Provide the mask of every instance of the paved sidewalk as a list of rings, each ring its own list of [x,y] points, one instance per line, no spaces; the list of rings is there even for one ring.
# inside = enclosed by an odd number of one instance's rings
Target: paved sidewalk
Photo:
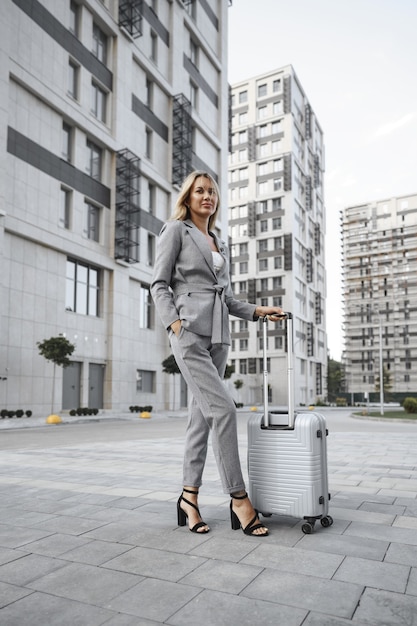
[[[0,626],[155,626],[162,623],[174,626],[270,626],[417,625],[417,434],[344,433],[330,433],[328,441],[332,526],[326,529],[318,525],[313,535],[303,535],[300,520],[275,516],[267,520],[271,535],[264,539],[251,538],[230,529],[228,498],[222,494],[213,457],[210,451],[199,505],[212,530],[208,535],[197,535],[176,526],[175,507],[181,473],[183,437],[99,443],[40,449],[1,450],[0,457]],[[241,436],[241,452],[244,461],[246,437]]]

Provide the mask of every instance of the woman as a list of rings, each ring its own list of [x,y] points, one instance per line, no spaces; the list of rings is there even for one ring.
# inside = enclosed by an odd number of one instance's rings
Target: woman
[[[219,209],[219,191],[216,183],[207,172],[195,171],[185,179],[178,197],[172,219],[163,226],[159,238],[151,292],[161,319],[170,336],[171,347],[178,366],[192,394],[185,442],[183,491],[177,503],[178,524],[184,526],[187,518],[191,532],[205,533],[209,531],[208,525],[202,521],[197,502],[197,498],[206,458],[208,438],[211,429],[213,449],[225,493],[232,495],[230,505],[232,529],[242,528],[246,535],[267,536],[268,530],[259,520],[245,491],[238,450],[235,403],[222,382],[227,361],[230,342],[228,314],[252,321],[267,315],[275,322],[284,314],[280,307],[258,306],[234,299],[231,287],[226,244],[212,232]]]

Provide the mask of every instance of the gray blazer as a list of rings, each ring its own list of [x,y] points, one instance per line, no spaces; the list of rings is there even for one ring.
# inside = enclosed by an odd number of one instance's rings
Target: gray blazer
[[[197,334],[212,337],[212,342],[230,344],[229,314],[248,320],[255,320],[256,305],[236,300],[232,293],[229,270],[229,257],[226,243],[213,234],[218,250],[225,261],[217,276],[214,268],[211,250],[204,236],[191,220],[175,220],[166,223],[161,230],[157,246],[157,252],[151,288],[151,293],[161,320],[167,330],[174,321],[180,319],[184,328]]]

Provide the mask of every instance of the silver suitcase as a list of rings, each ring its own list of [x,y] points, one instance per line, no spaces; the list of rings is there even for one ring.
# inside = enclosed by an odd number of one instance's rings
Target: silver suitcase
[[[313,533],[315,521],[320,520],[322,527],[328,527],[334,522],[328,512],[330,496],[328,489],[327,450],[327,429],[325,419],[321,414],[309,411],[295,413],[294,403],[293,352],[293,330],[291,313],[286,313],[288,396],[288,411],[270,411],[268,404],[268,376],[266,351],[267,341],[267,319],[263,317],[263,373],[264,415],[255,414],[248,420],[248,467],[250,496],[253,506],[264,516],[275,514],[297,517],[303,519],[302,531],[307,534]]]

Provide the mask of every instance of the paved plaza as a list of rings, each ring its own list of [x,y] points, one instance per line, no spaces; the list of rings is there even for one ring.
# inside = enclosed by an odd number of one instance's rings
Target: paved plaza
[[[200,499],[203,516],[212,529],[208,535],[198,535],[176,526],[176,503],[180,488],[185,415],[177,414],[142,420],[131,417],[49,427],[38,421],[0,425],[0,626],[156,626],[162,624],[174,626],[347,626],[417,625],[417,424],[383,425],[379,422],[351,420],[352,428],[329,428],[328,446],[332,525],[329,529],[317,525],[314,534],[303,535],[300,520],[275,516],[268,519],[269,538],[248,537],[230,529],[229,500],[222,492],[211,450]],[[242,461],[246,463],[246,414],[239,414]]]

